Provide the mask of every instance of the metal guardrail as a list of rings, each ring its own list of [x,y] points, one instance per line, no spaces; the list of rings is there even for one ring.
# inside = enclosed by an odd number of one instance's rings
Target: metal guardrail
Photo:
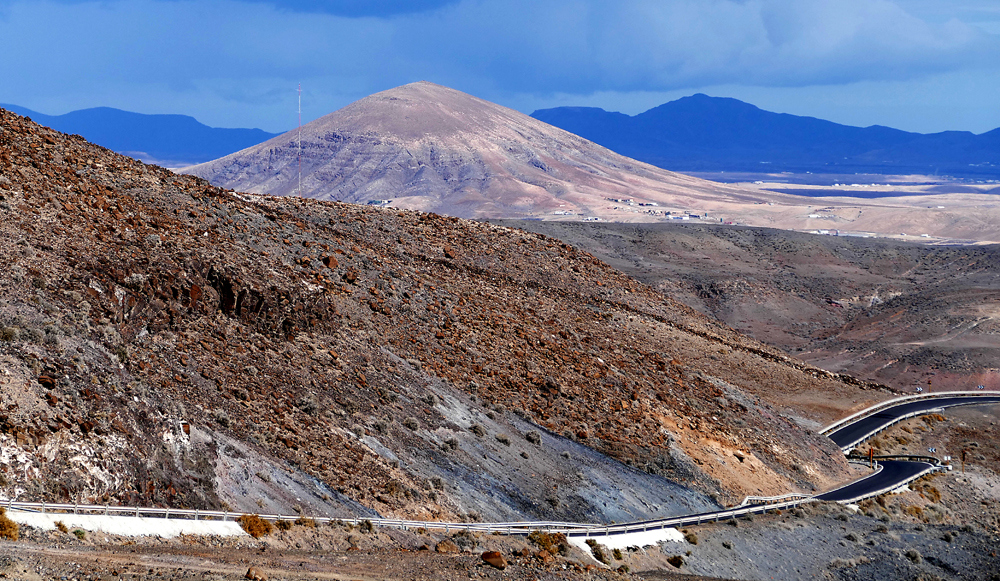
[[[970,397],[995,396],[1000,395],[1000,391],[952,391],[948,392],[934,392],[901,397],[881,402],[857,412],[830,425],[819,431],[820,434],[825,435],[842,427],[849,424],[863,416],[869,415],[887,407],[906,402],[943,397]]]
[[[606,525],[545,521],[488,523],[467,523],[406,520],[402,519],[315,517],[298,515],[260,514],[261,518],[273,521],[293,521],[306,518],[320,524],[336,523],[358,525],[367,522],[377,526],[407,529],[414,528],[478,532],[508,534],[527,534],[533,531],[557,532],[576,537],[605,536],[696,525],[733,519],[743,516],[799,507],[804,504],[817,501],[817,497],[798,493],[789,494],[772,497],[747,497],[740,506],[725,510],[631,523]],[[228,511],[211,511],[150,507],[118,507],[107,505],[21,502],[3,498],[0,505],[6,509],[32,512],[110,515],[137,517],[153,517],[195,520],[235,520],[245,513]],[[929,464],[927,469],[889,487],[837,502],[845,504],[886,493],[929,473],[951,469],[935,458],[920,456],[907,456]],[[982,392],[939,392],[939,393],[901,398],[872,407],[829,427],[825,431],[844,424],[876,409],[904,401],[929,397],[954,396],[958,394],[986,395]],[[854,481],[822,494],[828,494],[852,485]],[[882,470],[882,466],[876,462],[875,474]],[[900,458],[900,456],[878,457],[878,459]],[[917,415],[928,414],[930,410],[912,414]],[[857,459],[852,458],[847,461],[857,463]],[[986,392],[996,396],[999,392]]]
[[[790,499],[798,499],[810,497],[812,495],[801,493],[788,493],[786,494],[768,497],[748,496],[737,506],[740,507],[751,505],[769,504]]]

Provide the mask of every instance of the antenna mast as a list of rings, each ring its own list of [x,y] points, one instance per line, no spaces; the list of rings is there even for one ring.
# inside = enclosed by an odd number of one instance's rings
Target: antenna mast
[[[301,129],[302,125],[301,108],[301,93],[302,95],[301,83],[299,83],[298,88],[298,139],[297,137],[298,144],[298,189],[297,193],[301,198],[302,194],[301,186],[302,168],[302,159],[301,155],[302,151],[301,142]]]

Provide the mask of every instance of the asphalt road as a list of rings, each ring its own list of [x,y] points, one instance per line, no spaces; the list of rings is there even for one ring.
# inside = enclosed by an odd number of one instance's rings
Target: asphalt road
[[[929,468],[933,467],[931,463],[893,460],[879,460],[882,470],[869,476],[834,490],[816,496],[817,499],[827,501],[850,501],[874,492],[896,487],[910,478]]]
[[[898,404],[882,410],[842,427],[828,435],[836,444],[842,448],[846,447],[885,426],[893,423],[903,416],[916,412],[927,411],[933,409],[969,405],[995,404],[1000,403],[1000,396],[984,396],[980,397],[953,397],[933,398]]]

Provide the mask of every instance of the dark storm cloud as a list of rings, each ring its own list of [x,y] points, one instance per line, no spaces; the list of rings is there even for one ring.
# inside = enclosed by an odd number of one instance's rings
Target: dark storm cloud
[[[0,100],[39,108],[50,102],[49,113],[80,106],[108,105],[163,112],[213,111],[214,117],[261,115],[267,128],[279,127],[289,90],[302,80],[309,99],[324,113],[372,92],[424,78],[502,102],[566,95],[652,93],[726,84],[759,87],[845,86],[866,82],[904,82],[946,73],[994,75],[1000,59],[999,38],[977,23],[992,13],[988,2],[962,2],[963,10],[948,14],[942,3],[923,0],[426,0],[411,2],[379,0],[127,0],[0,0],[0,79]]]

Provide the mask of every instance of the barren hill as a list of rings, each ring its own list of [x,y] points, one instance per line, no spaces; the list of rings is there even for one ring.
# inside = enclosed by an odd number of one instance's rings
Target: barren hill
[[[615,222],[659,222],[693,214],[711,221],[798,230],[835,230],[990,241],[1000,239],[1000,205],[995,196],[977,192],[873,199],[809,197],[712,182],[672,172],[619,155],[592,142],[512,110],[439,85],[419,82],[374,94],[302,127],[302,197],[359,203],[392,199],[391,206],[471,218],[517,218],[578,221],[589,216]],[[180,171],[205,178],[214,185],[251,192],[285,196],[298,194],[298,132],[292,131],[237,153]]]
[[[552,236],[588,250],[618,269],[680,301],[766,343],[788,351],[818,366],[885,383],[900,389],[966,389],[978,385],[1000,389],[1000,334],[1000,245],[966,246],[933,246],[895,241],[813,235],[768,229],[672,224],[583,224],[513,221],[503,223]]]
[[[298,504],[308,513],[403,515],[428,518],[625,520],[697,510],[749,494],[821,488],[848,478],[841,451],[812,428],[887,393],[806,365],[659,294],[570,245],[518,230],[432,214],[300,199],[238,194],[112,153],[0,110],[0,372],[0,494],[21,498],[228,508],[237,511],[286,510]]]
[[[553,214],[558,211],[584,215],[602,213],[608,197],[630,197],[654,203],[676,198],[748,200],[745,190],[677,174],[626,158],[584,139],[510,109],[449,88],[423,81],[371,95],[302,127],[302,197],[363,203],[370,200],[393,199],[393,206],[430,211],[465,217],[523,217]],[[220,186],[273,195],[296,195],[298,184],[298,131],[292,131],[261,144],[208,163],[182,170]]]

